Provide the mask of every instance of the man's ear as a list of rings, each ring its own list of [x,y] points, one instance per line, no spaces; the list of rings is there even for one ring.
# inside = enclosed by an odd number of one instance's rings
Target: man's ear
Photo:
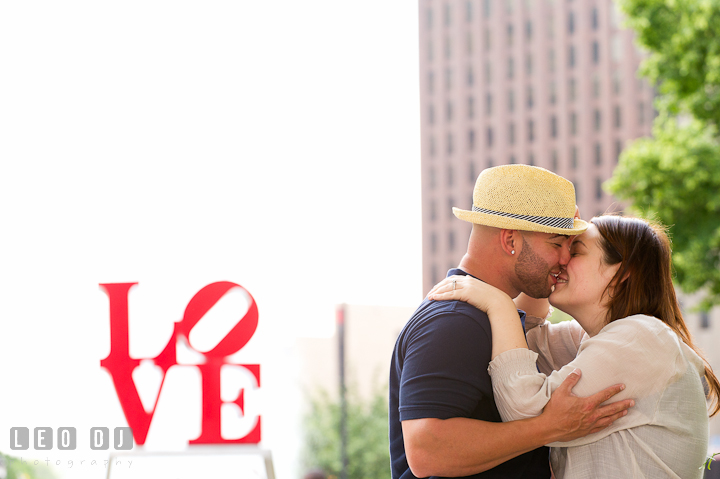
[[[511,256],[516,256],[520,253],[519,247],[522,243],[519,230],[501,229],[500,235],[501,249],[507,254]]]

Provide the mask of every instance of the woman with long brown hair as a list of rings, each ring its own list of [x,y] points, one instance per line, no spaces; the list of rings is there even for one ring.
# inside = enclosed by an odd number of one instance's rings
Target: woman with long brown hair
[[[519,321],[516,306],[505,293],[469,276],[450,277],[437,285],[427,297],[436,300],[463,300],[487,312],[491,322],[493,341],[492,361],[489,366],[496,402],[505,422],[539,415],[556,387],[577,367],[583,375],[573,392],[584,397],[612,384],[624,383],[626,388],[616,399],[633,398],[636,404],[609,428],[571,442],[551,444],[551,463],[556,478],[701,478],[708,442],[708,398],[712,416],[719,411],[720,385],[710,366],[693,343],[682,316],[672,282],[671,247],[664,227],[638,218],[607,215],[591,219],[591,226],[571,243],[571,260],[557,278],[558,282],[548,301],[576,320],[555,324],[540,320],[525,336]],[[527,309],[528,316],[546,316],[549,305],[520,296],[518,307]]]

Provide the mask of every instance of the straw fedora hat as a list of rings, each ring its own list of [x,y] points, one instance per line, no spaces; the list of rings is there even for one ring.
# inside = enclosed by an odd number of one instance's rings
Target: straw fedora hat
[[[459,219],[473,223],[505,229],[572,235],[580,234],[587,229],[588,225],[585,221],[574,218],[576,205],[574,186],[571,182],[545,169],[526,165],[515,164],[494,167],[483,170],[477,179],[473,194],[472,212],[453,207],[453,212]]]

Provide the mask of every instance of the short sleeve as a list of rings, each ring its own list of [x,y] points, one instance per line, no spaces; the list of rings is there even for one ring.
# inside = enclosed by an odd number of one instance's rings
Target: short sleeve
[[[457,313],[447,313],[440,315],[414,331],[407,341],[402,372],[400,379],[399,400],[400,420],[431,418],[471,417],[481,399],[492,397],[492,385],[487,369],[491,356],[491,337],[488,330],[484,328],[473,318]]]

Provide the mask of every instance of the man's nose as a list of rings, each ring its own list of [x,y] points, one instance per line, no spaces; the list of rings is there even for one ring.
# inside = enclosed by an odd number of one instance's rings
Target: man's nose
[[[570,252],[569,241],[568,244],[561,248],[560,254],[560,258],[559,263],[563,266],[567,265],[570,259]]]

